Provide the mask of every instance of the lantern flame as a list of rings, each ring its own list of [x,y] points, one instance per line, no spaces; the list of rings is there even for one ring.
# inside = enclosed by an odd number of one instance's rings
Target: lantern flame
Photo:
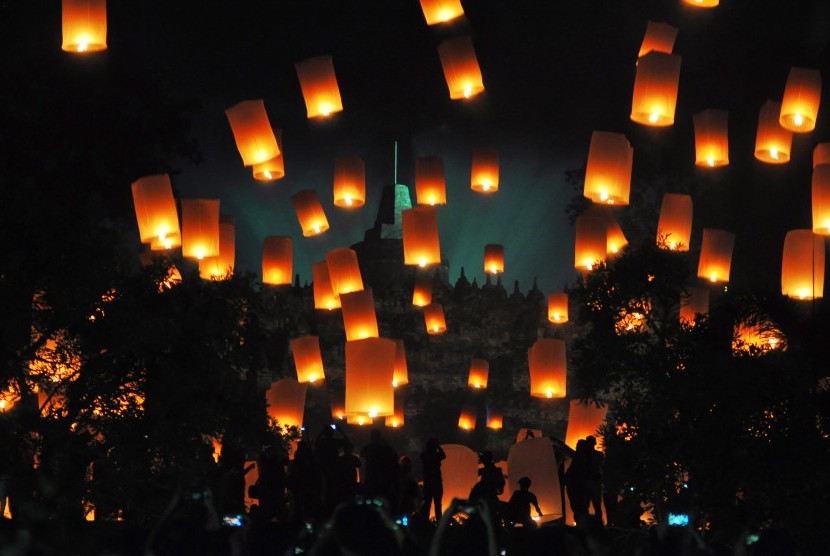
[[[799,113],[794,114],[793,122],[794,124],[799,127],[803,125],[804,124],[804,120],[803,116]]]
[[[77,49],[78,52],[86,52],[88,49],[89,38],[85,35],[79,39],[79,43]]]
[[[707,160],[707,162],[708,166],[713,167],[715,166],[714,158],[710,157]]]
[[[491,184],[488,179],[482,182],[482,190],[484,191],[488,191],[490,190]]]
[[[464,94],[465,99],[469,99],[471,97],[472,93],[472,85],[467,84],[464,88],[463,94]]]
[[[353,202],[352,198],[350,196],[346,196],[344,199],[345,203],[349,206],[352,206]]]
[[[332,106],[328,103],[321,103],[319,107],[319,112],[325,117],[329,117],[332,112]]]
[[[548,389],[546,393],[546,397],[548,398],[552,398],[553,397],[553,393],[551,389]]]
[[[717,273],[712,273],[710,277],[710,281],[714,283],[715,282],[717,281]]]
[[[420,258],[418,264],[418,266],[422,268],[426,267],[427,262],[425,258]]]
[[[264,177],[269,180],[273,179],[272,178],[272,175],[270,171],[266,170],[264,173]]]
[[[770,151],[770,156],[775,160],[779,160],[779,152],[777,148],[771,148]]]
[[[656,111],[651,113],[648,117],[649,122],[653,123],[657,123],[659,119],[659,113]]]
[[[397,380],[393,379],[392,384],[393,388],[397,387],[398,385],[398,384]]]

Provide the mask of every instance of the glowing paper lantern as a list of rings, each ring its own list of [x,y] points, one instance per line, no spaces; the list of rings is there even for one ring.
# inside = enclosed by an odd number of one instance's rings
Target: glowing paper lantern
[[[379,334],[372,289],[368,288],[359,291],[341,294],[340,299],[342,307],[342,314],[347,342],[367,338],[377,338]],[[390,376],[389,382],[391,388],[392,377]]]
[[[427,24],[431,26],[436,24],[445,23],[464,15],[463,8],[459,0],[420,0],[421,7],[425,17]]]
[[[486,244],[484,250],[484,271],[491,274],[496,274],[504,272],[504,249],[503,245],[497,244]]]
[[[817,144],[813,152],[813,166],[814,170],[817,166],[824,164],[830,164],[830,143],[825,142]]]
[[[819,71],[811,69],[792,67],[789,72],[781,105],[779,120],[780,125],[790,131],[797,133],[806,133],[814,130],[818,113],[821,96],[821,75]]]
[[[471,406],[464,406],[461,411],[458,422],[458,427],[463,430],[467,431],[471,431],[475,429],[477,417],[475,408]]]
[[[814,167],[812,177],[812,226],[815,233],[823,235],[830,235],[830,164],[822,164]]]
[[[695,165],[699,167],[721,167],[729,164],[728,136],[728,112],[724,110],[709,109],[693,114],[693,121],[695,133],[695,148],[696,158]]]
[[[374,421],[373,419],[367,416],[363,415],[351,415],[346,417],[347,424],[361,426],[368,426],[373,425]]]
[[[101,51],[107,49],[107,23],[106,0],[62,0],[62,50],[75,53],[87,53]]]
[[[420,206],[402,211],[402,222],[404,261],[405,265],[416,265],[423,267],[434,264],[439,264],[441,260],[437,214],[437,208],[429,206]]]
[[[648,21],[643,41],[638,54],[638,58],[652,51],[661,52],[671,54],[677,36],[678,30],[670,25],[660,22]]]
[[[802,300],[811,300],[823,297],[825,258],[825,242],[822,236],[814,234],[812,230],[801,229],[788,231],[785,238],[783,251],[781,281],[782,294],[789,297]]]
[[[683,0],[684,3],[694,7],[705,8],[713,8],[719,6],[719,0]]]
[[[577,441],[591,435],[596,436],[598,443],[596,447],[602,451],[602,436],[598,430],[605,420],[608,409],[605,405],[598,407],[594,403],[582,404],[577,398],[570,401],[568,421],[565,440],[565,444],[575,450]]]
[[[450,500],[457,498],[464,500],[468,498],[471,490],[478,480],[478,455],[473,450],[466,446],[458,444],[442,444],[441,447],[447,457],[442,462],[441,467],[443,482],[443,500]],[[432,508],[430,517],[436,517]]]
[[[473,153],[471,175],[471,190],[482,193],[495,193],[499,187],[499,161],[498,152],[495,148],[489,147],[483,147],[474,149]]]
[[[698,314],[703,315],[708,315],[709,311],[709,299],[710,293],[708,288],[703,287],[693,286],[688,292],[681,297],[680,312],[680,320],[690,325],[694,325]]]
[[[269,236],[264,239],[262,255],[262,278],[263,284],[276,285],[291,285],[293,277],[293,250],[291,237],[283,236]]]
[[[591,271],[597,263],[605,262],[607,249],[607,225],[605,219],[600,215],[586,211],[577,216],[575,226],[575,268],[581,272]]]
[[[414,306],[423,307],[430,304],[432,300],[432,291],[433,281],[432,277],[422,274],[417,274],[415,280],[413,291],[413,300],[412,302]]]
[[[489,371],[489,362],[483,359],[473,358],[471,363],[468,380],[468,386],[477,389],[483,389],[487,387]]]
[[[331,56],[318,56],[295,64],[296,71],[298,76],[306,106],[308,118],[321,117],[327,117],[332,114],[343,110],[342,103]]]
[[[274,133],[280,153],[276,157],[253,166],[253,176],[255,180],[268,182],[284,178],[285,174],[282,137],[282,130],[276,129]]]
[[[731,264],[731,260],[735,237],[733,233],[716,229],[704,228],[697,276],[715,283],[728,282]]]
[[[182,213],[182,256],[194,258],[201,260],[205,257],[219,256],[219,209],[220,201],[211,199],[189,199],[181,201]]]
[[[339,295],[334,293],[330,279],[327,262],[322,262],[312,263],[312,274],[314,303],[315,309],[324,309],[328,310],[339,309],[341,306]]]
[[[364,416],[372,418],[394,414],[394,390],[392,385],[395,357],[395,341],[381,338],[367,338],[346,342],[345,375],[345,412],[347,416]]]
[[[230,124],[244,166],[254,166],[276,158],[280,153],[280,149],[273,131],[262,99],[243,101],[224,111]]]
[[[503,427],[503,415],[501,411],[495,408],[489,407],[487,409],[487,422],[486,424],[487,428],[494,430],[501,430]]]
[[[267,409],[269,417],[275,420],[284,427],[302,427],[304,412],[307,385],[290,378],[285,378],[272,383],[266,394]]]
[[[606,241],[606,253],[609,257],[615,255],[621,252],[628,242],[615,216],[610,210],[606,210]],[[605,207],[595,207],[598,208],[607,208]]]
[[[633,150],[627,139],[623,134],[599,131],[593,131],[588,156],[584,185],[584,196],[596,203],[623,205],[627,205],[629,201],[631,175],[633,160]]]
[[[789,162],[792,142],[792,133],[780,125],[779,118],[781,103],[768,99],[762,106],[759,115],[755,148],[755,158],[763,162],[774,164],[783,164]]]
[[[548,320],[553,323],[558,324],[564,323],[568,321],[568,296],[566,292],[557,292],[548,295]]]
[[[356,291],[360,291],[364,289],[363,283],[356,252],[349,248],[337,248],[330,251],[326,254],[326,262],[328,270],[328,274],[331,284],[332,290],[335,296]]]
[[[167,174],[142,177],[134,182],[131,186],[141,243],[150,243],[155,240],[163,247],[171,248],[181,244],[178,214],[170,180]]]
[[[442,305],[437,303],[432,303],[423,308],[426,329],[428,334],[433,335],[444,333],[446,330],[446,324]]]
[[[471,37],[463,36],[443,41],[438,46],[438,51],[451,99],[469,99],[484,91],[484,87],[480,70],[476,57]]]
[[[395,339],[396,348],[396,352],[393,376],[393,387],[403,386],[409,383],[408,376],[408,368],[405,351],[404,341],[401,339]]]
[[[199,261],[199,272],[201,278],[209,280],[220,280],[229,278],[233,275],[233,271],[235,263],[235,226],[234,217],[227,215],[220,215],[220,220],[219,255],[215,257],[205,257]]]
[[[676,105],[681,62],[681,56],[662,52],[652,51],[639,58],[637,65],[632,102],[631,119],[635,122],[649,126],[663,127],[673,125]]]
[[[445,205],[447,201],[446,196],[446,189],[444,165],[442,159],[438,157],[424,157],[416,159],[415,170],[415,184],[417,204],[422,205]]]
[[[324,369],[318,336],[309,335],[296,338],[290,340],[290,345],[297,373],[297,380],[301,383],[313,383],[319,380],[325,380]]]
[[[329,224],[322,206],[316,191],[311,189],[307,189],[298,192],[291,196],[291,202],[295,210],[298,220],[303,232],[303,237],[309,237],[318,235],[329,229]]]
[[[506,490],[513,492],[519,489],[518,481],[523,477],[531,478],[531,490],[536,494],[539,505],[543,515],[540,521],[546,522],[563,516],[561,489],[556,459],[550,439],[540,436],[536,436],[516,443],[509,449],[507,463],[508,473]]]
[[[692,227],[693,203],[690,195],[670,193],[666,193],[663,197],[657,229],[657,245],[662,248],[677,251],[688,251],[691,237]]]
[[[564,341],[551,338],[539,338],[529,350],[530,395],[534,397],[549,398],[561,398],[566,396],[566,350]]]
[[[405,419],[404,415],[403,410],[396,407],[394,415],[384,417],[384,426],[392,428],[399,428],[403,427],[405,423]]]
[[[335,162],[334,184],[333,187],[334,205],[345,208],[354,208],[363,207],[365,200],[365,166],[362,159],[356,156],[349,157],[337,158]]]

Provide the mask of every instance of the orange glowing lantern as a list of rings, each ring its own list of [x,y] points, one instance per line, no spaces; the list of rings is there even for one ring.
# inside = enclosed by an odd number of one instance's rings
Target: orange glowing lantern
[[[318,336],[309,335],[296,338],[290,340],[290,345],[297,373],[297,380],[301,383],[314,383],[319,380],[324,380],[325,376],[319,340]]]
[[[713,8],[719,6],[719,0],[683,0],[684,3],[694,7],[705,8]]]
[[[285,378],[272,383],[266,394],[267,411],[270,418],[275,420],[284,427],[302,427],[307,389],[307,384],[289,378]]]
[[[323,262],[312,263],[312,269],[313,291],[315,309],[323,309],[330,310],[339,309],[341,306],[339,295],[334,293],[329,275],[328,266],[324,260]]]
[[[69,52],[81,54],[100,51],[107,49],[107,23],[106,0],[62,0],[62,50]]]
[[[431,303],[423,308],[426,329],[428,334],[432,335],[443,334],[446,330],[446,324],[442,305],[437,303]]]
[[[357,156],[337,158],[335,162],[334,184],[333,187],[334,205],[345,208],[354,208],[363,207],[365,200],[365,166],[363,160]]]
[[[298,220],[303,232],[303,237],[309,237],[318,235],[329,229],[329,224],[322,206],[316,191],[311,189],[306,189],[298,192],[291,196],[291,202],[295,210]]]
[[[420,0],[421,7],[425,17],[427,24],[431,26],[436,24],[445,23],[464,15],[463,8],[459,0]]]
[[[821,75],[819,71],[811,69],[792,67],[789,72],[781,105],[779,119],[780,125],[791,132],[800,133],[806,133],[814,130],[818,113],[821,96]]]
[[[474,430],[476,426],[477,414],[476,409],[471,406],[464,406],[459,416],[458,427],[463,430],[468,431]]]
[[[402,222],[404,261],[405,265],[417,265],[422,268],[433,264],[439,264],[441,260],[437,213],[437,208],[430,206],[420,206],[402,211]]]
[[[262,254],[262,284],[277,285],[291,285],[293,277],[293,253],[292,238],[285,236],[269,236],[264,239]]]
[[[468,380],[468,386],[477,389],[484,389],[487,387],[489,371],[489,362],[483,359],[472,358],[471,363]]]
[[[628,243],[627,239],[624,234],[615,216],[609,209],[605,211],[606,229],[606,255],[611,256],[619,254]],[[607,208],[598,206],[595,208]]]
[[[660,248],[676,251],[688,251],[691,237],[693,208],[691,196],[684,194],[666,193],[663,197],[657,229],[657,244]]]
[[[802,300],[809,300],[822,298],[823,294],[825,259],[825,245],[823,236],[814,234],[812,230],[799,229],[788,231],[785,237],[783,252],[781,280],[782,294],[789,297]]]
[[[361,426],[369,426],[373,425],[374,421],[373,419],[367,416],[363,415],[351,415],[346,417],[347,424]]]
[[[592,270],[595,265],[605,261],[607,249],[607,224],[605,218],[593,212],[585,211],[577,216],[575,226],[575,268],[583,272]]]
[[[765,163],[782,164],[789,162],[792,142],[792,132],[782,127],[779,122],[779,115],[781,111],[781,103],[768,99],[762,106],[759,115],[755,148],[755,158]]]
[[[649,126],[662,127],[673,125],[677,99],[681,60],[680,56],[652,50],[652,51],[640,57],[637,65],[632,102],[631,120],[638,123]]]
[[[219,244],[220,232],[219,217],[220,201],[212,199],[190,199],[181,201],[182,215],[182,256],[200,260],[206,257],[214,257],[220,255]]]
[[[262,99],[243,101],[224,111],[230,124],[244,166],[252,166],[264,163],[277,157],[280,153],[280,149],[273,131]]]
[[[474,149],[473,153],[471,175],[471,190],[482,193],[493,193],[499,190],[499,160],[498,151],[492,147],[483,147]]]
[[[444,165],[442,159],[438,157],[424,157],[416,159],[415,170],[415,184],[417,204],[422,205],[445,205],[447,201],[446,196],[446,189]]]
[[[469,99],[484,91],[484,87],[481,72],[476,57],[471,37],[463,36],[446,40],[438,45],[438,51],[451,99]]]
[[[648,21],[643,41],[638,54],[638,58],[652,51],[661,52],[671,54],[678,32],[677,28],[661,22]]]
[[[178,214],[170,180],[167,174],[142,177],[131,184],[131,187],[141,243],[149,243],[156,241],[162,248],[172,248],[181,244]]]
[[[561,398],[566,396],[566,348],[564,340],[550,338],[539,338],[529,350],[530,395],[534,397],[549,398]]]
[[[307,110],[307,118],[322,117],[327,117],[334,113],[342,111],[343,107],[331,56],[319,56],[294,64],[300,83]]]
[[[696,323],[697,315],[708,315],[709,311],[709,300],[710,294],[709,289],[705,287],[693,286],[685,294],[681,296],[681,301],[679,315],[681,321],[693,326]]]
[[[593,403],[583,404],[577,399],[570,400],[568,421],[565,441],[566,445],[575,450],[577,441],[585,438],[590,435],[595,436],[598,442],[597,449],[602,450],[602,435],[597,431],[605,420],[608,410],[607,406],[597,406]]]
[[[548,319],[550,323],[560,324],[568,321],[568,296],[566,292],[557,292],[548,295]]]
[[[346,342],[345,365],[345,412],[347,416],[365,416],[371,418],[394,415],[394,390],[392,384],[396,349],[394,340],[379,338],[367,338]]]
[[[830,235],[830,164],[822,164],[814,167],[812,177],[812,226],[815,233],[823,235]]]
[[[817,144],[813,152],[813,168],[815,169],[817,166],[825,164],[830,164],[830,143],[826,142]]]
[[[695,165],[699,167],[721,167],[729,164],[728,136],[728,112],[724,110],[709,109],[693,114],[693,121],[695,133],[695,148],[696,158]]]
[[[697,276],[713,283],[728,282],[735,237],[734,233],[716,229],[704,228]]]
[[[285,177],[282,136],[282,130],[276,129],[274,133],[280,153],[276,157],[253,166],[253,176],[255,180],[268,182],[281,179]]]
[[[432,291],[433,281],[432,277],[422,274],[416,275],[413,293],[413,300],[412,302],[414,306],[423,307],[430,304],[432,300]]]
[[[585,175],[583,195],[596,203],[622,205],[629,204],[630,185],[633,159],[633,150],[628,140],[623,134],[599,131],[594,131],[592,135]]]
[[[356,252],[349,248],[337,248],[330,251],[326,254],[326,262],[328,270],[328,274],[331,284],[332,290],[335,296],[356,291],[360,291],[364,289],[361,273]]]
[[[342,314],[347,341],[360,340],[366,338],[375,338],[379,336],[378,326],[373,297],[372,288],[367,288],[359,291],[341,294],[340,299],[342,307]],[[390,376],[390,387],[392,378]]]
[[[403,386],[409,383],[408,376],[408,367],[406,359],[404,340],[400,339],[395,339],[396,348],[396,352],[393,379],[393,387]]]
[[[331,399],[330,402],[331,414],[332,420],[341,420],[346,419],[345,410],[345,398],[343,393],[334,399]]]
[[[497,244],[486,244],[484,250],[484,271],[491,274],[498,274],[504,272],[504,249],[503,245]]]
[[[219,255],[215,257],[205,257],[199,261],[199,272],[201,278],[209,280],[221,280],[230,278],[232,276],[235,263],[235,226],[234,217],[227,215],[220,215]]]
[[[489,407],[487,409],[487,421],[486,425],[488,429],[495,430],[501,430],[503,427],[503,413],[499,410],[495,408]]]
[[[384,417],[384,426],[392,428],[399,428],[403,427],[405,423],[405,419],[404,414],[402,408],[396,407],[394,415]]]

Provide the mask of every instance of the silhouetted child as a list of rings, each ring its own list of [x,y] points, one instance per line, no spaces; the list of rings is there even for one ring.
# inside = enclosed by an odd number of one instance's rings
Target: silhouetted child
[[[520,489],[515,491],[512,495],[508,504],[511,520],[515,523],[520,523],[525,527],[535,528],[536,524],[531,516],[531,505],[535,510],[540,518],[542,515],[542,510],[540,509],[536,495],[529,490],[532,481],[527,477],[522,477],[518,482]]]

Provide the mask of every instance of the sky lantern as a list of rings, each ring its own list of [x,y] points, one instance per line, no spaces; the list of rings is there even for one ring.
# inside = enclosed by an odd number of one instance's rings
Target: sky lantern
[[[684,3],[688,5],[700,8],[713,8],[719,6],[719,0],[683,0]]]
[[[822,164],[814,167],[812,177],[812,225],[813,231],[817,234],[826,235],[830,235],[830,164]]]
[[[813,152],[813,166],[814,170],[817,166],[824,164],[830,164],[830,142],[826,142],[817,144]]]
[[[468,386],[475,389],[484,389],[487,387],[489,371],[489,362],[483,359],[473,358],[471,362],[468,380]]]
[[[345,358],[345,412],[347,416],[365,416],[371,418],[394,415],[394,390],[392,384],[396,348],[393,340],[377,337],[346,341]]]
[[[355,208],[362,207],[365,202],[365,191],[366,187],[365,180],[365,165],[363,160],[359,157],[355,156],[349,157],[339,157],[335,161],[334,183],[333,188],[334,204],[339,207],[346,208]]]
[[[458,422],[458,427],[463,430],[468,431],[474,430],[476,426],[477,414],[475,407],[466,404],[461,411]]]
[[[713,283],[720,283],[729,281],[732,254],[734,245],[735,235],[730,232],[718,229],[704,228],[697,276]]]
[[[306,189],[298,192],[291,196],[291,202],[295,210],[304,237],[309,237],[318,235],[329,229],[329,224],[322,206],[316,191],[312,189]]]
[[[468,447],[460,444],[442,444],[441,447],[445,453],[446,459],[442,461],[441,468],[443,483],[443,500],[452,500],[456,498],[463,500],[468,499],[471,490],[478,481],[478,454]],[[441,518],[434,515],[434,505],[430,512],[430,517]]]
[[[464,15],[464,10],[459,0],[419,0],[428,26],[445,23]]]
[[[556,324],[564,323],[568,321],[568,294],[565,292],[557,292],[548,294],[548,318],[549,322]]]
[[[201,278],[209,280],[221,280],[226,279],[232,276],[235,264],[235,222],[233,216],[227,215],[220,215],[219,228],[219,255],[215,257],[205,257],[199,261],[199,272]]]
[[[296,63],[295,66],[306,105],[308,118],[327,117],[334,113],[342,111],[343,106],[331,56],[319,56]]]
[[[244,166],[254,166],[276,158],[280,153],[280,149],[273,131],[262,99],[243,101],[224,111],[230,124]]]
[[[708,288],[699,286],[691,286],[688,291],[681,296],[679,316],[681,321],[693,326],[696,320],[696,315],[708,315],[709,311],[709,302],[710,292]]]
[[[621,252],[628,242],[615,216],[609,209],[605,211],[606,217],[606,254],[611,257]],[[605,208],[607,207],[596,206],[596,208]]]
[[[446,324],[442,305],[438,303],[431,303],[423,308],[426,329],[428,334],[432,335],[443,334],[446,330]]]
[[[342,307],[342,314],[347,341],[360,340],[366,338],[377,338],[379,334],[372,289],[367,288],[359,291],[341,294],[340,299]],[[391,387],[392,376],[389,381]]]
[[[662,248],[674,251],[688,251],[691,239],[693,207],[691,196],[686,194],[666,193],[663,197],[657,229],[657,245]]]
[[[468,36],[462,36],[443,41],[438,46],[438,52],[450,94],[451,100],[469,99],[484,91],[484,87],[481,72],[477,61],[472,39]]]
[[[487,407],[487,418],[486,427],[492,430],[501,430],[503,427],[503,413],[499,409],[492,407]]]
[[[284,427],[302,427],[304,412],[307,385],[290,378],[285,378],[272,383],[266,394],[266,399],[268,416]]]
[[[415,165],[415,185],[417,204],[422,205],[444,205],[447,203],[446,192],[445,173],[443,161],[440,157],[422,157],[417,159]]]
[[[344,247],[333,249],[326,254],[326,262],[328,270],[328,274],[331,284],[332,290],[335,296],[356,291],[360,291],[364,289],[361,272],[359,266],[356,252],[349,248]]]
[[[647,126],[664,127],[673,125],[674,121],[681,62],[681,56],[653,50],[639,58],[636,70],[631,115],[631,120]]]
[[[275,129],[274,133],[280,153],[275,157],[262,163],[253,165],[253,176],[255,180],[267,182],[278,180],[285,177],[284,158],[283,154],[282,129]]]
[[[403,410],[396,405],[394,414],[384,418],[384,426],[392,428],[400,428],[404,426],[405,422],[405,418]]]
[[[584,184],[584,196],[596,203],[606,204],[625,205],[629,203],[630,186],[633,158],[633,150],[628,140],[623,134],[600,131],[593,131],[588,156]]]
[[[150,243],[155,240],[160,247],[168,249],[181,244],[179,220],[175,199],[173,195],[171,183],[168,174],[160,174],[143,177],[133,182],[131,186],[140,239],[141,243]]]
[[[507,460],[507,485],[504,491],[514,492],[519,489],[519,482],[522,477],[528,477],[531,481],[531,491],[536,494],[538,503],[543,514],[539,521],[543,523],[563,517],[562,494],[562,488],[560,484],[557,461],[552,442],[547,437],[540,435],[518,441],[510,447]]]
[[[755,148],[755,158],[763,162],[773,164],[783,164],[789,162],[792,142],[792,132],[782,127],[779,122],[779,114],[781,110],[781,103],[768,99],[762,106],[759,115]]]
[[[269,236],[264,239],[262,255],[262,284],[277,285],[290,285],[293,280],[293,255],[292,238],[287,236]]]
[[[783,252],[781,278],[782,294],[793,299],[808,300],[823,298],[825,259],[825,246],[824,237],[814,234],[812,230],[800,229],[788,231],[785,237]]]
[[[665,23],[660,22],[648,21],[643,41],[638,54],[639,58],[652,51],[660,52],[670,54],[672,53],[674,44],[678,33],[678,29]]]
[[[396,349],[395,362],[393,376],[393,387],[403,386],[409,383],[408,374],[408,367],[406,357],[404,341],[401,339],[395,339]]]
[[[402,224],[404,259],[405,265],[417,265],[422,268],[431,265],[441,263],[441,258],[438,227],[437,208],[429,206],[420,206],[402,211]]]
[[[695,166],[709,168],[725,166],[729,164],[728,134],[728,112],[724,110],[708,109],[693,115],[693,120],[695,135],[695,151],[696,155]]]
[[[596,213],[585,211],[577,216],[575,224],[575,268],[582,272],[591,271],[597,263],[605,261],[607,248],[607,224],[604,217]]]
[[[219,256],[219,215],[220,201],[216,199],[187,199],[181,201],[182,215],[182,256],[200,260],[206,257]]]
[[[314,383],[325,378],[324,368],[321,353],[319,340],[318,336],[309,335],[296,338],[290,340],[290,345],[297,373],[297,380],[301,383]]]
[[[332,310],[341,308],[339,295],[334,293],[329,275],[328,266],[325,261],[312,263],[312,274],[314,303],[315,309],[319,309]]]
[[[529,350],[530,395],[534,397],[549,398],[561,398],[566,396],[566,349],[564,341],[552,338],[539,338]]]
[[[100,51],[107,49],[107,23],[106,0],[62,0],[62,51],[82,54]]]
[[[780,109],[779,122],[782,127],[794,133],[806,133],[814,130],[818,113],[821,96],[821,74],[818,70],[796,67],[792,67],[788,76]]]
[[[491,274],[498,274],[504,272],[504,246],[500,244],[486,244],[484,250],[484,271]]]
[[[415,278],[415,282],[413,290],[413,300],[412,302],[414,306],[423,307],[430,304],[432,300],[432,294],[433,278],[422,273],[418,273]]]
[[[495,193],[499,187],[499,160],[498,151],[493,147],[481,147],[473,149],[471,173],[471,190],[482,193]]]
[[[567,428],[565,439],[565,444],[575,450],[577,441],[585,438],[590,435],[596,436],[597,442],[597,449],[602,450],[602,436],[597,429],[604,423],[607,413],[608,407],[604,405],[598,407],[596,404],[592,403],[583,404],[577,399],[570,400]]]
[[[345,411],[345,393],[341,390],[338,394],[330,397],[329,404],[330,402],[331,416],[332,420],[343,420],[346,418]]]

